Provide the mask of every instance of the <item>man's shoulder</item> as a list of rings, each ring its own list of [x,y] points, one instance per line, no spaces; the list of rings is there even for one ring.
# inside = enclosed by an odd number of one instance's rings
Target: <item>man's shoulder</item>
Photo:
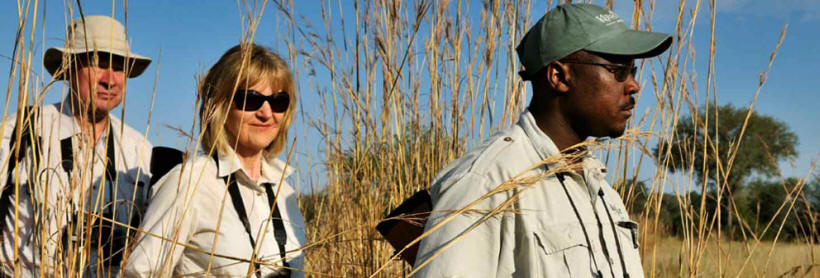
[[[123,146],[134,146],[137,150],[142,152],[147,151],[149,155],[151,150],[154,147],[144,134],[130,126],[130,125],[121,120],[113,115],[110,115],[109,118],[111,121],[111,125],[116,131],[120,132]],[[141,146],[143,149],[139,150]]]
[[[2,125],[3,130],[2,134],[4,138],[11,136],[14,132],[17,122],[17,115],[22,111],[16,111],[8,114],[3,120]]]
[[[465,179],[473,179],[482,185],[471,183],[470,190],[488,192],[505,181],[520,173],[536,162],[533,157],[533,147],[523,130],[519,126],[515,125],[497,133],[481,145],[470,151],[461,157],[448,164],[437,176],[435,181],[431,187],[433,194],[460,186],[458,181]]]
[[[120,119],[113,115],[109,115],[113,127],[122,131],[123,138],[126,138],[136,140],[141,140],[147,137],[142,133]]]
[[[35,116],[35,119],[25,118],[22,120],[28,120],[32,123],[37,125],[33,130],[38,131],[47,130],[47,125],[57,121],[56,117],[59,117],[60,113],[54,104],[47,104],[49,105],[31,106],[24,106],[9,114],[3,119],[3,136],[8,137],[15,133],[15,129],[19,116],[27,116],[25,117]],[[42,126],[44,123],[46,126]]]

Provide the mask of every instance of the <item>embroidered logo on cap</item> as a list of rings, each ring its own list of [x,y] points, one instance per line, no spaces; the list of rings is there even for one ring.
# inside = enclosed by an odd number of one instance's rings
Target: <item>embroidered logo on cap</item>
[[[602,14],[595,16],[596,19],[602,23],[609,25],[620,22],[624,21],[619,17],[612,11],[611,10],[606,14]]]

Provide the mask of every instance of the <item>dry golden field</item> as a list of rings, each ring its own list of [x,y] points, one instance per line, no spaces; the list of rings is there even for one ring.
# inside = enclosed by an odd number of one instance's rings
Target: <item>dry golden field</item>
[[[698,277],[819,277],[820,273],[817,256],[820,255],[820,247],[798,242],[782,243],[775,244],[770,241],[760,242],[755,248],[754,244],[735,241],[722,241],[719,248],[716,240],[710,240],[700,262]],[[644,254],[645,274],[650,278],[654,272],[654,277],[688,277],[692,273],[681,266],[681,257],[685,256],[685,251],[682,251],[682,241],[676,238],[667,237],[656,242],[659,250],[653,262],[652,254]]]

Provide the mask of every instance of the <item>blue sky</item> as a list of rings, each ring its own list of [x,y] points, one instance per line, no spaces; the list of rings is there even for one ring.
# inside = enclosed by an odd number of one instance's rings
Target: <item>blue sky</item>
[[[718,102],[745,106],[749,104],[756,88],[759,73],[764,70],[782,27],[788,23],[788,32],[767,82],[756,104],[757,111],[785,121],[800,138],[799,155],[792,168],[788,163],[782,165],[784,175],[806,175],[811,161],[819,155],[820,114],[816,72],[820,63],[820,2],[805,0],[765,1],[761,0],[720,0],[717,11],[716,34],[717,40],[716,59]],[[214,63],[225,50],[239,42],[243,21],[236,1],[175,1],[144,0],[128,2],[128,31],[132,41],[132,50],[155,60],[143,76],[129,81],[125,122],[144,132],[154,83],[157,89],[149,138],[155,145],[182,146],[186,141],[164,125],[190,130],[195,111],[194,105],[196,77]],[[69,20],[64,1],[47,1],[44,11],[41,6],[35,45],[39,46],[32,62],[34,72],[43,74],[40,64],[45,47],[62,45],[65,25]],[[0,74],[7,77],[17,23],[17,1],[1,1],[0,10],[6,15],[0,18],[0,35],[6,43],[0,45]],[[257,33],[257,42],[281,51],[287,38],[280,34],[281,23],[272,2],[267,9]],[[695,33],[694,43],[699,57],[697,66],[699,84],[705,84],[705,57],[708,45],[708,5],[704,3]],[[655,31],[673,32],[675,1],[658,1],[653,26]],[[118,1],[83,1],[84,14],[113,15],[123,21],[122,2]],[[317,1],[296,1],[296,11],[311,22],[320,23],[319,6]],[[316,95],[303,87],[301,91],[303,114],[317,115],[319,107],[310,105],[316,102]],[[633,1],[616,1],[615,12],[628,18]],[[647,97],[640,101],[637,109],[639,113],[655,105]],[[47,94],[47,103],[60,101],[60,88]],[[532,11],[545,10],[544,3],[536,3]],[[43,10],[45,14],[45,28],[40,30]],[[343,8],[349,10],[349,1],[341,1]],[[297,132],[308,130],[306,126],[296,127]],[[322,158],[313,153],[313,163]],[[534,17],[540,16],[540,12],[533,12]],[[299,147],[308,149],[309,143]],[[333,1],[335,8],[340,4]]]
[[[757,87],[760,73],[764,71],[784,25],[788,24],[785,40],[780,48],[772,69],[755,105],[755,110],[762,114],[772,116],[786,123],[799,137],[798,153],[800,157],[793,163],[781,163],[781,169],[785,176],[805,176],[809,169],[811,161],[820,155],[820,126],[816,121],[820,113],[815,107],[820,101],[820,92],[817,88],[814,65],[820,62],[820,45],[820,1],[805,0],[766,1],[746,0],[719,1],[717,12],[715,65],[717,81],[718,102],[744,107],[750,103]],[[709,39],[707,14],[703,14],[696,32],[696,44],[700,56],[706,56]],[[698,59],[699,83],[705,83],[706,59]],[[660,5],[657,12],[664,14],[676,8]],[[662,28],[667,25],[666,20],[660,20],[657,25]],[[663,1],[667,4],[672,1]]]

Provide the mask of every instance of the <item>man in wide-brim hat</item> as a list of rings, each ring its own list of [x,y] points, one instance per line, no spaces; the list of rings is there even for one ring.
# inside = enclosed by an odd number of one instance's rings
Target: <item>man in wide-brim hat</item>
[[[0,183],[4,183],[0,206],[0,218],[2,222],[2,273],[9,276],[32,277],[81,272],[83,277],[113,277],[118,275],[126,238],[130,235],[127,225],[137,225],[149,193],[145,185],[149,182],[148,171],[152,146],[142,134],[125,124],[110,113],[124,98],[127,80],[141,75],[152,60],[131,52],[124,26],[114,19],[106,16],[88,16],[73,20],[68,28],[64,47],[51,47],[44,54],[44,66],[55,80],[66,80],[69,92],[64,100],[57,104],[18,108],[17,116],[7,118],[0,148],[0,159],[9,162]]]
[[[65,48],[57,47],[48,48],[44,56],[44,65],[48,72],[56,79],[69,81],[71,93],[78,94],[79,98],[73,99],[81,105],[89,105],[96,102],[95,109],[105,115],[120,104],[124,95],[125,81],[123,77],[132,78],[141,75],[150,63],[152,59],[131,52],[126,36],[124,27],[114,19],[106,16],[89,16],[72,22],[67,35],[67,44]],[[83,66],[89,66],[96,61],[97,79],[102,86],[98,88],[91,86],[96,84],[82,84],[85,79]],[[97,94],[92,96],[92,90]]]

